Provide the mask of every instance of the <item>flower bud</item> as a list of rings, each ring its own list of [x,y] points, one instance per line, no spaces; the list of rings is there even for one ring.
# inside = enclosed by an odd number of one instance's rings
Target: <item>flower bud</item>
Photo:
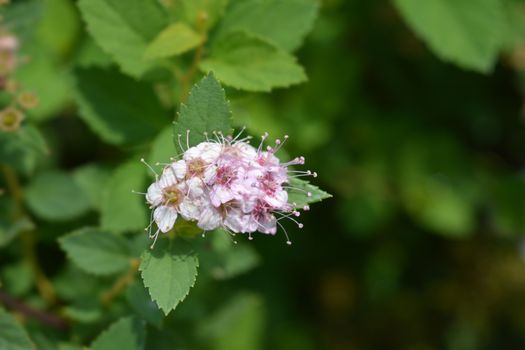
[[[17,109],[13,107],[8,107],[1,111],[0,112],[0,130],[10,132],[17,130],[20,126],[24,118],[24,114]]]

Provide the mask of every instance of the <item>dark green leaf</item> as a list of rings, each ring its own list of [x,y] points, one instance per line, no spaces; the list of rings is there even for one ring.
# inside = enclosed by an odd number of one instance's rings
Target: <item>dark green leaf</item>
[[[317,1],[313,0],[248,0],[244,1],[236,1],[226,14],[224,18],[221,22],[220,33],[225,34],[235,31],[246,31],[266,39],[283,49],[288,51],[292,51],[298,48],[301,44],[305,36],[312,28],[319,7]]]
[[[34,346],[28,336],[24,329],[16,322],[14,318],[5,311],[0,309],[0,349],[11,350],[34,350]]]
[[[138,78],[156,65],[144,58],[144,53],[148,44],[167,24],[167,20],[157,0],[80,0],[79,5],[82,16],[86,22],[89,31],[97,43],[119,63],[123,71]]]
[[[79,105],[81,118],[104,140],[112,144],[137,143],[148,141],[156,135],[169,121],[157,97],[149,85],[134,80],[121,74],[114,70],[92,68],[90,69],[77,69],[76,74],[76,99]]]
[[[174,127],[174,144],[178,145],[177,135],[182,135],[184,141],[186,138],[186,132],[190,129],[189,140],[190,147],[206,140],[204,133],[207,132],[211,137],[213,132],[221,132],[227,136],[231,131],[231,112],[229,104],[226,98],[224,90],[212,74],[209,74],[194,86],[190,92],[187,104],[181,106],[179,115]]]
[[[299,179],[291,179],[289,182],[289,186],[293,188],[289,190],[289,194],[288,203],[295,203],[298,208],[301,208],[308,204],[319,202],[325,199],[331,198],[333,196],[328,193],[320,189],[316,186],[312,185],[307,181]]]
[[[152,250],[146,250],[142,256],[142,260],[140,268],[144,284],[148,290],[151,297],[166,315],[175,308],[179,303],[185,299],[196,280],[197,275],[198,261],[197,257],[190,246],[182,240],[166,239],[160,239]]]
[[[307,77],[303,69],[297,62],[295,57],[288,53],[257,37],[248,35],[243,32],[235,32],[221,38],[213,47],[209,57],[202,61],[200,66],[203,71],[207,72],[212,71],[220,81],[227,85],[238,89],[250,91],[270,91],[275,88],[286,87],[306,81]]]
[[[56,171],[49,171],[40,174],[34,178],[27,188],[25,194],[26,201],[30,209],[38,216],[44,219],[54,221],[65,221],[74,219],[86,213],[90,207],[89,199],[69,174]]]
[[[93,228],[83,228],[60,238],[59,242],[62,248],[66,253],[69,259],[75,263],[78,267],[87,272],[98,275],[110,275],[125,271],[130,268],[130,262],[132,258],[128,246],[127,241],[121,236]]]
[[[113,324],[105,331],[100,334],[91,345],[91,350],[113,350],[117,349],[128,350],[140,350],[144,349],[145,335],[145,326],[143,322],[130,317],[123,318]]]

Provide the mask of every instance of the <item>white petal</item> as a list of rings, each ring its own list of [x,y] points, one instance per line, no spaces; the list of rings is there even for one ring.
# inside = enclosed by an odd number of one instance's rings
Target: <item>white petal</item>
[[[269,214],[263,215],[263,216],[259,221],[259,227],[258,231],[269,234],[275,234],[277,230],[276,229],[277,220],[276,219],[274,215],[267,213]]]
[[[185,179],[184,178],[186,174],[187,168],[186,162],[184,160],[180,160],[176,162],[174,162],[171,166],[172,170],[174,173],[175,177],[179,180]]]
[[[202,150],[201,157],[204,161],[208,163],[212,163],[216,161],[220,155],[222,150],[222,146],[220,144],[212,143],[207,143],[203,148]]]
[[[193,199],[199,198],[203,196],[204,192],[204,185],[201,179],[199,178],[194,177],[186,181],[186,184],[189,190],[188,191],[189,196]]]
[[[166,167],[168,168],[165,168],[159,180],[159,185],[163,188],[169,187],[174,185],[178,182],[173,171],[170,167]]]
[[[184,152],[183,158],[185,161],[189,161],[196,158],[200,156],[201,152],[201,149],[197,146],[190,148]]]
[[[217,166],[215,165],[210,165],[205,169],[204,174],[203,181],[204,179],[205,183],[210,184],[214,182],[216,177],[217,170]]]
[[[264,197],[264,199],[268,204],[274,208],[279,209],[285,207],[287,203],[288,199],[288,194],[286,191],[282,190],[280,191],[276,191],[273,195],[269,196],[269,195]]]
[[[246,216],[238,209],[230,209],[227,214],[224,223],[227,228],[236,233],[245,232],[247,232],[246,221]]]
[[[204,230],[208,231],[209,230],[213,230],[221,226],[222,220],[220,214],[216,209],[211,206],[206,206],[200,214],[198,222],[198,226]]]
[[[187,220],[196,220],[199,218],[200,214],[200,210],[198,204],[196,202],[188,200],[184,200],[179,206],[179,211],[183,218]]]
[[[146,200],[153,206],[157,206],[161,203],[163,198],[162,195],[162,190],[158,183],[154,181],[148,188],[146,196]]]
[[[232,192],[228,189],[223,186],[215,186],[210,192],[210,199],[212,204],[216,207],[233,199],[234,197]]]
[[[177,218],[177,212],[174,208],[167,206],[161,206],[156,208],[154,212],[154,219],[157,225],[162,232],[165,233],[171,230],[173,227]]]

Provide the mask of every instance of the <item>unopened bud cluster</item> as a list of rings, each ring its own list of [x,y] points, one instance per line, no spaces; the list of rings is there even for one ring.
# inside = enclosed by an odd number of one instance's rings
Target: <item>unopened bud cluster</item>
[[[294,217],[300,216],[295,204],[288,202],[288,190],[294,190],[288,186],[290,178],[298,176],[317,176],[309,171],[291,171],[289,166],[304,164],[304,157],[298,157],[289,162],[282,163],[275,155],[285,141],[276,140],[274,147],[262,148],[267,135],[263,137],[258,149],[249,144],[249,137],[242,139],[225,137],[221,134],[215,134],[215,138],[192,147],[182,147],[180,134],[179,143],[183,152],[181,159],[165,165],[163,171],[149,187],[145,197],[153,210],[152,217],[159,229],[153,233],[149,224],[150,237],[156,239],[160,231],[165,233],[171,230],[179,216],[188,221],[194,221],[204,232],[221,228],[233,233],[247,233],[251,239],[254,231],[274,235],[278,226],[282,227],[280,220],[288,218],[301,227],[303,226]],[[308,210],[307,206],[300,209]]]
[[[19,46],[19,42],[16,36],[5,32],[0,27],[0,90],[4,91],[11,96],[9,105],[3,108],[0,112],[0,131],[9,132],[16,131],[20,126],[24,118],[23,109],[31,109],[37,106],[38,100],[37,96],[29,92],[23,92],[18,95],[19,86],[11,77],[20,63],[18,52]]]

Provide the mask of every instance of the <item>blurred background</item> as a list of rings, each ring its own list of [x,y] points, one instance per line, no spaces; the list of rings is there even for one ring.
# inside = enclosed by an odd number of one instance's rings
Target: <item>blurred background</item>
[[[524,91],[525,47],[518,41],[502,54],[493,71],[483,74],[440,60],[407,24],[394,4],[385,0],[324,0],[314,28],[297,54],[308,75],[308,83],[267,94],[240,94],[228,88],[237,127],[245,125],[252,134],[291,135],[285,152],[306,157],[308,166],[320,174],[313,182],[334,196],[314,206],[303,217],[304,229],[287,228],[294,244],[287,247],[284,237],[255,239],[251,244],[257,251],[257,266],[245,274],[220,282],[203,278],[169,320],[176,331],[159,331],[170,345],[192,349],[193,332],[214,335],[213,349],[318,349],[337,350],[382,349],[430,350],[519,349],[525,348],[525,165]],[[69,8],[60,21],[41,25],[38,39],[44,49],[37,52],[23,51],[31,62],[20,69],[21,79],[37,93],[40,103],[32,117],[48,140],[52,153],[44,162],[67,171],[95,162],[111,165],[140,150],[113,146],[100,140],[80,118],[72,100],[69,76],[72,64],[105,59],[94,50],[74,7]],[[57,236],[77,227],[80,223],[42,224],[42,239],[39,250],[51,275],[58,272],[65,257],[55,244]],[[16,274],[15,253],[0,253],[3,276]],[[148,349],[166,349],[153,340]],[[88,222],[94,218],[89,215],[81,220]],[[28,23],[38,22],[24,15]]]

